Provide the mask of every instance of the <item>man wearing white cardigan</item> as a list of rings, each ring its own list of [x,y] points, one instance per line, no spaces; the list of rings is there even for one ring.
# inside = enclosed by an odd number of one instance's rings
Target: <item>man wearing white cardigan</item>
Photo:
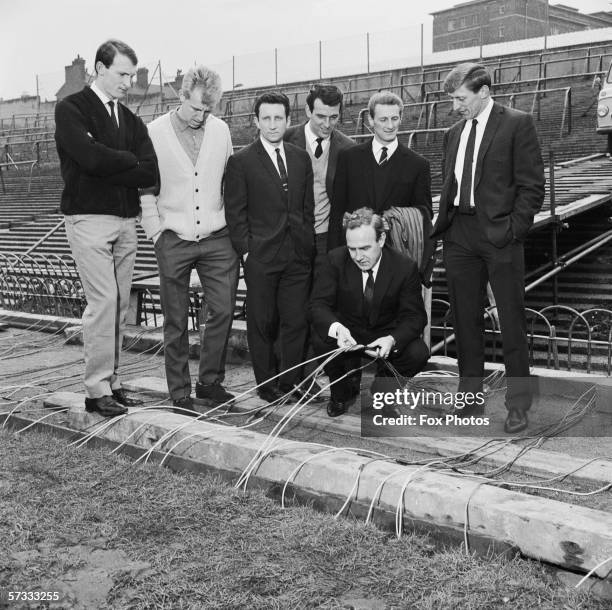
[[[233,150],[228,126],[210,113],[222,95],[220,76],[202,65],[189,70],[183,78],[180,94],[181,106],[150,123],[147,127],[158,158],[160,177],[159,194],[145,193],[141,195],[142,225],[149,238],[153,240],[160,274],[160,290],[164,320],[164,349],[167,384],[174,406],[182,410],[196,411],[191,394],[191,380],[188,364],[188,318],[190,275],[193,268],[197,270],[203,289],[207,312],[200,356],[196,398],[210,400],[219,404],[234,398],[223,386],[227,343],[232,323],[238,275],[238,259],[230,241],[226,224],[222,188],[226,163]]]

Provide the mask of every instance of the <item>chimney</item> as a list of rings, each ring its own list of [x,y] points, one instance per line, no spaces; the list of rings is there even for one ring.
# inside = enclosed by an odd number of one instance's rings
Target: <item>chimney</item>
[[[146,89],[148,85],[148,70],[145,66],[144,67],[138,68],[136,78],[136,86],[141,89]]]

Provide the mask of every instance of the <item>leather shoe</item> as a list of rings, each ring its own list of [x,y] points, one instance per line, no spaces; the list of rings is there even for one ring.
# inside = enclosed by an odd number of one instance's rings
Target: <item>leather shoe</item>
[[[126,407],[133,407],[140,406],[144,404],[142,400],[129,397],[126,392],[123,388],[118,388],[120,389],[112,390],[112,396],[115,401],[122,405]]]
[[[179,399],[173,400],[174,412],[178,414],[188,415],[193,416],[199,416],[200,412],[195,408],[195,403],[194,399],[190,396],[186,396]]]
[[[211,401],[218,405],[226,403],[231,401],[235,398],[234,394],[229,393],[220,383],[214,383],[206,384],[198,382],[197,381],[195,389],[196,397],[200,399],[210,400]]]
[[[337,417],[345,413],[346,413],[348,406],[346,402],[336,401],[332,399],[328,403],[326,409],[327,413],[329,417]]]
[[[113,396],[104,396],[97,398],[85,398],[85,410],[88,412],[97,412],[106,417],[114,417],[128,413],[128,409],[114,400]]]
[[[277,388],[272,386],[272,387],[263,386],[257,390],[257,395],[263,400],[269,403],[273,403],[278,402],[284,397],[284,393]]]
[[[509,409],[507,417],[504,424],[504,432],[511,434],[515,434],[527,428],[528,424],[528,421],[526,412],[518,409]]]
[[[305,401],[313,398],[313,402],[322,402],[321,395],[317,395],[316,392],[321,390],[319,386],[317,391],[314,386],[309,392],[308,388],[311,383],[307,382],[300,387],[296,386],[284,388],[286,387],[279,388],[282,394],[289,394],[289,402],[296,402],[304,400]]]

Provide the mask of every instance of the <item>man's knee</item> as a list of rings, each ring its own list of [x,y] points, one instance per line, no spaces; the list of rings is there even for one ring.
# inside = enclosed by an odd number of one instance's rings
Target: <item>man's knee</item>
[[[421,338],[409,342],[397,357],[397,363],[401,368],[400,373],[409,376],[415,375],[424,369],[429,359],[430,354],[427,346]]]

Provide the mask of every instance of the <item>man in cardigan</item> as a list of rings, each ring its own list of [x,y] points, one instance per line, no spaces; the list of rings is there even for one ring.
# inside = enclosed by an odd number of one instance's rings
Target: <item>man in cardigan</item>
[[[268,92],[258,97],[254,106],[255,122],[261,135],[257,140],[234,155],[228,161],[225,188],[226,215],[231,239],[235,249],[243,258],[247,291],[247,338],[260,398],[272,403],[290,391],[293,400],[303,394],[301,388],[294,388],[301,376],[300,363],[304,360],[307,329],[306,310],[310,286],[311,260],[314,249],[313,175],[309,155],[303,150],[282,140],[290,121],[290,104],[287,96],[279,92]],[[273,347],[278,334],[281,360],[278,368]],[[279,372],[279,368],[283,370],[278,386],[270,379]]]
[[[310,156],[313,168],[315,235],[316,254],[320,259],[327,251],[327,246],[330,206],[338,156],[341,151],[354,145],[354,141],[336,129],[341,113],[343,94],[335,85],[315,85],[307,95],[305,112],[309,120],[304,124],[290,128],[285,132],[284,140],[305,149]]]
[[[196,269],[204,291],[207,313],[200,351],[199,371],[195,391],[197,398],[210,400],[218,404],[231,400],[234,396],[223,388],[227,343],[232,323],[238,274],[238,259],[230,241],[225,219],[222,185],[227,160],[233,151],[228,125],[209,113],[219,102],[222,93],[221,80],[217,73],[203,66],[198,66],[189,70],[183,79],[180,94],[181,106],[149,124],[148,129],[157,154],[160,174],[160,187],[158,196],[150,193],[141,195],[142,224],[148,237],[154,241],[160,276],[160,291],[164,317],[164,352],[167,384],[174,405],[180,409],[194,411],[189,368],[188,319],[190,278],[192,268]]]
[[[95,58],[96,79],[91,86],[58,102],[55,113],[56,132],[55,137],[65,186],[61,201],[61,210],[65,214],[66,232],[88,303],[82,318],[85,365],[86,410],[99,412],[106,417],[126,413],[126,407],[141,403],[126,396],[118,377],[119,356],[122,343],[122,330],[127,312],[137,245],[136,218],[139,213],[138,188],[155,185],[157,173],[155,153],[143,122],[118,101],[127,91],[136,72],[137,57],[129,46],[119,40],[109,40],[98,48]]]

